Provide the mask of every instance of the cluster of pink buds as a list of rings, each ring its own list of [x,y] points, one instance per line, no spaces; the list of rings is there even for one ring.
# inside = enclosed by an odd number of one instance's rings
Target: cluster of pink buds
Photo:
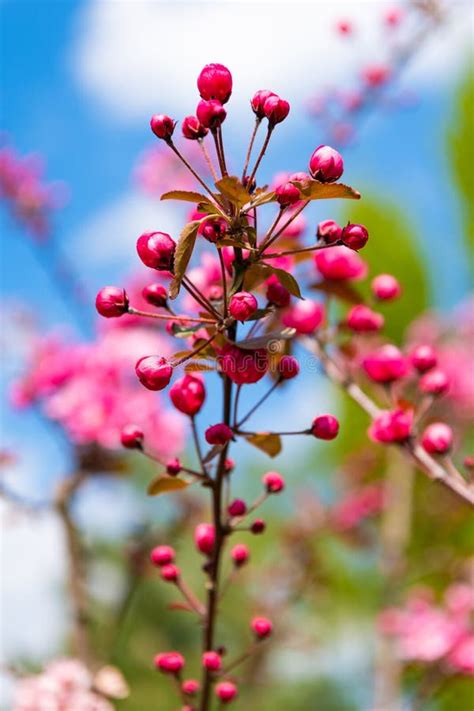
[[[244,443],[277,457],[287,436],[300,436],[330,444],[339,434],[339,420],[332,414],[320,413],[297,429],[255,431],[246,424],[272,394],[300,376],[300,364],[293,354],[295,344],[308,348],[327,374],[367,411],[371,418],[369,436],[377,442],[401,446],[431,478],[439,478],[464,498],[472,497],[467,483],[450,474],[452,463],[444,459],[454,438],[445,424],[431,421],[418,441],[418,429],[433,401],[447,391],[450,381],[437,363],[436,353],[419,347],[407,354],[381,338],[385,318],[377,309],[403,295],[399,281],[391,274],[374,275],[367,299],[357,292],[357,283],[369,273],[360,253],[370,238],[366,226],[350,222],[343,226],[331,219],[320,221],[309,244],[301,227],[301,215],[313,200],[329,198],[360,199],[358,191],[338,181],[345,169],[341,155],[329,146],[319,145],[308,158],[307,172],[281,173],[270,186],[259,184],[259,169],[274,131],[289,114],[289,103],[270,91],[258,90],[250,102],[255,121],[242,171],[232,175],[228,168],[223,129],[232,90],[232,75],[222,64],[209,64],[198,77],[199,102],[195,114],[182,122],[183,137],[200,145],[208,172],[200,174],[174,142],[177,121],[163,113],[152,116],[151,130],[191,174],[202,192],[177,189],[166,192],[161,199],[193,203],[188,220],[177,239],[161,231],[146,232],[137,239],[138,258],[154,275],[142,293],[147,309],[118,286],[101,289],[96,304],[100,315],[121,321],[131,318],[164,325],[168,338],[179,341],[176,352],[144,351],[136,362],[135,373],[146,392],[167,390],[174,409],[186,416],[196,454],[192,462],[172,458],[148,486],[150,496],[198,485],[210,496],[209,518],[194,529],[194,546],[202,561],[203,583],[201,593],[190,588],[170,546],[160,545],[151,552],[151,560],[166,583],[176,587],[184,599],[183,607],[198,616],[204,631],[201,652],[201,681],[183,680],[184,657],[177,651],[158,654],[155,667],[178,680],[184,708],[208,711],[213,693],[226,705],[238,696],[231,670],[252,653],[255,642],[269,637],[273,624],[263,616],[252,619],[253,644],[247,652],[228,662],[215,624],[224,588],[222,580],[227,566],[230,583],[252,565],[252,547],[241,541],[225,546],[236,533],[263,534],[266,522],[249,518],[269,497],[282,493],[287,485],[281,473],[271,470],[263,475],[261,495],[251,504],[234,487],[234,463],[228,453],[233,445]],[[345,531],[365,516],[379,512],[384,503],[377,489],[370,489],[345,510],[332,516],[332,526]],[[150,454],[146,435],[134,419],[122,432],[123,446]],[[216,408],[207,396],[207,379],[215,372],[222,392]],[[253,406],[245,412],[239,395],[242,389],[260,391]],[[389,409],[381,409],[361,387],[369,387],[391,403]],[[310,285],[301,286],[303,263],[311,270]],[[344,305],[334,317],[328,298],[336,298]],[[265,121],[266,133],[254,159],[260,126]],[[273,211],[273,217],[260,217],[261,206]],[[310,299],[309,289],[321,295]]]
[[[403,107],[413,103],[413,97],[398,89],[396,84],[408,60],[414,57],[444,19],[447,12],[446,4],[441,0],[435,0],[428,2],[404,3],[403,6],[384,7],[380,15],[375,17],[375,33],[378,38],[376,46],[385,48],[382,57],[362,62],[348,87],[330,88],[312,97],[309,102],[309,111],[332,141],[340,145],[346,144],[353,140],[357,133],[361,120],[371,111],[379,106],[388,107]],[[355,16],[353,21],[348,18],[341,18],[334,27],[335,32],[346,45],[358,43],[360,54],[364,52],[362,32],[359,21]],[[366,50],[367,55],[373,47],[374,41],[373,36]]]

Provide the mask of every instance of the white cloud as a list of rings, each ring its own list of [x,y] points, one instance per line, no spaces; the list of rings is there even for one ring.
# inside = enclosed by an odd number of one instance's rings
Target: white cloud
[[[196,77],[200,68],[210,61],[221,61],[232,69],[235,82],[233,111],[246,110],[249,96],[258,88],[272,88],[294,102],[301,101],[314,90],[330,83],[346,80],[360,59],[383,57],[386,46],[379,24],[379,15],[388,4],[382,0],[365,0],[313,2],[231,2],[176,2],[148,0],[89,0],[80,17],[72,58],[76,78],[85,89],[109,113],[108,120],[141,121],[153,112],[162,111],[176,114],[192,112],[197,102]],[[453,69],[464,57],[459,48],[469,43],[469,22],[465,22],[470,3],[456,2],[450,4],[453,20],[419,57],[412,71],[417,79],[439,80],[451,74]],[[353,18],[362,40],[339,41],[334,32],[335,21],[342,17]]]
[[[83,264],[105,266],[120,266],[128,262],[136,263],[135,243],[138,236],[144,232],[158,229],[176,235],[182,227],[179,212],[165,204],[159,202],[158,198],[153,199],[142,196],[138,192],[130,191],[119,196],[89,218],[72,237],[75,252]]]
[[[65,551],[59,522],[53,513],[44,513],[36,515],[21,513],[9,504],[0,501],[0,513],[2,524],[1,559],[2,579],[0,606],[2,621],[1,638],[2,642],[1,657],[4,662],[18,658],[40,659],[57,652],[62,646],[67,616],[66,605],[62,590],[65,578]]]

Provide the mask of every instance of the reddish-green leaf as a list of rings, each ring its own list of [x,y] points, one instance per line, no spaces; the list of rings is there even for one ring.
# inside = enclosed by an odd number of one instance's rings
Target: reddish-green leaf
[[[314,180],[308,180],[306,181],[292,181],[295,186],[299,189],[303,198],[307,200],[327,199],[334,198],[359,199],[361,196],[359,192],[351,187],[341,183],[324,183]]]
[[[174,276],[169,289],[169,295],[171,299],[175,299],[178,295],[180,290],[181,282],[183,278],[194,249],[197,233],[201,220],[188,223],[181,232],[176,249],[174,263]]]
[[[220,192],[236,206],[239,208],[246,204],[251,197],[237,176],[227,176],[214,183]]]
[[[294,296],[302,300],[301,292],[298,283],[291,273],[279,268],[270,267],[272,272],[279,280],[282,285]]]
[[[271,433],[259,433],[245,437],[247,441],[254,446],[263,451],[270,456],[273,457],[277,456],[281,451],[282,447],[281,443],[281,439],[279,435]]]
[[[296,333],[296,329],[292,328],[285,328],[281,330],[269,332],[261,336],[244,340],[237,343],[240,348],[247,350],[254,350],[260,348],[266,348],[271,344],[276,342],[293,338]]]
[[[183,480],[175,477],[168,477],[159,475],[152,480],[148,486],[147,491],[148,495],[155,496],[165,493],[181,490],[189,486],[189,482]]]
[[[212,203],[208,197],[200,193],[192,191],[177,190],[173,190],[162,194],[160,200],[176,200],[194,203],[203,203],[208,205],[212,205]]]

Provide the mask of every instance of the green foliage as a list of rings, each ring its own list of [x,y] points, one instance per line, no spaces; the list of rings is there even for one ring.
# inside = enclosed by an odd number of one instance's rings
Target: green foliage
[[[471,66],[460,86],[456,102],[456,112],[453,122],[448,131],[447,140],[453,178],[458,189],[462,203],[462,207],[465,227],[464,236],[471,266],[474,271],[474,71]]]

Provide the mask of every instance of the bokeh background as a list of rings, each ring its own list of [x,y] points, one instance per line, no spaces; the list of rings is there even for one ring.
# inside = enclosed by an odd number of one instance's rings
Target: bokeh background
[[[346,123],[326,120],[315,108],[325,98],[358,88],[363,67],[390,62],[391,40],[382,21],[392,2],[167,2],[135,0],[4,0],[0,2],[2,45],[2,144],[12,146],[21,155],[38,154],[45,163],[45,181],[60,181],[51,237],[38,240],[5,206],[1,213],[2,251],[2,481],[11,496],[2,502],[1,664],[34,669],[66,649],[70,609],[64,591],[67,559],[56,515],[41,507],[72,467],[73,449],[62,431],[35,407],[19,409],[11,406],[11,383],[23,372],[32,351],[31,333],[59,333],[72,342],[95,339],[94,293],[105,283],[124,283],[136,270],[135,239],[143,231],[157,228],[176,235],[187,213],[165,203],[136,177],[155,141],[148,124],[150,114],[161,111],[177,118],[193,112],[197,101],[194,79],[208,61],[222,62],[232,70],[235,86],[224,131],[232,165],[239,165],[254,121],[247,102],[257,88],[270,87],[291,102],[291,116],[277,131],[262,170],[266,180],[281,170],[305,170],[310,153],[321,143],[343,144],[347,182],[361,190],[364,200],[355,206],[324,205],[313,212],[314,223],[327,218],[364,222],[372,235],[367,257],[374,271],[393,271],[405,285],[404,299],[393,308],[389,335],[401,343],[405,326],[424,311],[435,309],[451,324],[467,301],[472,280],[473,95],[472,52],[473,7],[470,2],[447,2],[442,20],[421,39],[395,82]],[[244,608],[253,609],[264,591],[275,605],[293,573],[277,569],[282,555],[298,555],[310,572],[308,580],[281,609],[287,636],[255,670],[256,691],[242,702],[242,708],[268,709],[369,710],[376,644],[373,620],[388,594],[380,566],[376,523],[370,521],[346,540],[317,532],[318,502],[335,500],[348,452],[375,456],[361,449],[367,422],[314,373],[306,373],[291,393],[281,393],[256,419],[257,426],[271,414],[277,424],[330,407],[342,417],[348,435],[321,451],[315,443],[290,445],[274,464],[247,449],[239,453],[240,493],[246,498],[257,492],[260,473],[275,465],[292,480],[288,497],[268,505],[270,534],[256,543],[255,560],[263,575],[249,583],[249,598],[240,588],[230,593],[226,612],[229,638],[240,640]],[[183,515],[200,515],[197,503],[146,499],[145,486],[155,469],[132,455],[120,463],[120,476],[92,476],[75,503],[74,515],[88,545],[97,647],[124,671],[133,693],[117,707],[134,711],[177,706],[149,665],[156,650],[180,645],[192,649],[197,633],[185,616],[167,613],[168,593],[148,575],[129,581],[126,554],[145,529],[154,541],[172,534],[184,557],[192,553],[183,532]],[[403,590],[422,581],[441,591],[459,575],[469,550],[468,516],[439,507],[424,482],[417,482],[421,512],[414,526]],[[467,710],[473,694],[466,680],[454,680],[436,699],[419,708]],[[56,275],[61,258],[78,274],[85,296],[77,302],[68,274]],[[401,4],[406,22],[400,36],[414,36],[410,6]],[[7,710],[13,679],[5,673],[1,698]],[[349,38],[337,31],[337,21],[348,18],[355,29]],[[416,670],[403,689],[408,703],[418,679]],[[351,465],[381,472],[385,462]],[[450,565],[432,563],[448,547]],[[212,403],[203,414],[202,427],[212,421]],[[422,564],[429,545],[431,566]]]

